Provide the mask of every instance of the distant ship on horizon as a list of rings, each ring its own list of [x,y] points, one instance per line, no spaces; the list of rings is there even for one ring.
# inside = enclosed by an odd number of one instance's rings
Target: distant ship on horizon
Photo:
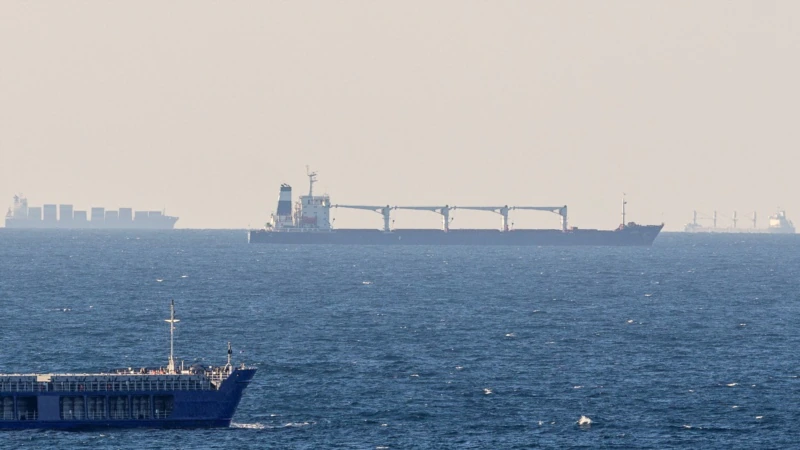
[[[739,221],[737,216],[737,212],[734,211],[731,221],[732,226],[722,227],[718,226],[718,215],[716,210],[710,218],[712,221],[712,226],[704,226],[698,222],[698,212],[694,210],[692,222],[685,225],[684,232],[691,233],[742,233],[785,234],[795,234],[796,230],[792,221],[787,218],[785,211],[779,209],[775,214],[768,216],[768,228],[757,228],[757,213],[753,212],[751,220],[752,226],[744,228],[738,227]]]
[[[5,228],[33,229],[173,229],[179,217],[165,215],[164,211],[135,211],[131,208],[120,208],[116,210],[107,210],[103,207],[92,207],[88,213],[84,210],[74,210],[73,205],[65,204],[46,204],[42,206],[29,206],[26,196],[19,194],[14,196],[14,204],[7,212],[5,220]]]
[[[405,245],[503,245],[526,246],[564,245],[651,246],[665,224],[643,225],[626,221],[626,200],[622,200],[622,222],[616,229],[605,230],[580,228],[567,225],[567,205],[535,206],[509,206],[501,204],[474,206],[452,206],[448,205],[410,206],[343,204],[333,204],[328,194],[314,195],[313,188],[317,174],[307,169],[309,184],[308,195],[302,195],[293,208],[291,186],[285,183],[280,186],[277,208],[264,228],[248,230],[248,242],[268,244]],[[334,229],[331,217],[331,208],[352,209],[374,211],[382,216],[383,228]],[[472,210],[492,213],[501,215],[501,227],[497,229],[452,229],[450,213],[457,210]],[[509,212],[518,210],[538,211],[556,214],[560,219],[560,227],[551,229],[514,229],[509,226]],[[394,228],[390,213],[397,210],[428,211],[442,216],[442,228],[436,229]]]

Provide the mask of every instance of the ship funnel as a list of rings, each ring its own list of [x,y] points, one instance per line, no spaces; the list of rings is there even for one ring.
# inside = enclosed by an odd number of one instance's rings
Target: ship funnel
[[[291,216],[292,203],[292,189],[290,185],[286,184],[282,184],[280,188],[280,192],[277,211],[277,216]]]

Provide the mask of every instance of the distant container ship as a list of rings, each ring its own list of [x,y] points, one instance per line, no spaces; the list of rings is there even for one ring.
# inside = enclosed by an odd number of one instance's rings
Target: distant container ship
[[[751,219],[751,226],[745,227],[739,226],[739,220],[736,212],[733,213],[731,225],[726,227],[718,226],[718,215],[715,210],[710,220],[712,221],[711,226],[704,226],[698,222],[698,215],[697,211],[693,211],[693,220],[685,226],[684,231],[690,233],[757,233],[780,234],[795,234],[796,230],[792,221],[788,220],[784,210],[780,210],[768,217],[768,228],[757,228],[757,214],[754,212]]]
[[[117,210],[107,210],[102,207],[93,207],[88,211],[74,210],[72,205],[64,205],[46,204],[41,207],[28,205],[28,200],[23,196],[15,194],[13,207],[9,208],[5,221],[5,228],[42,229],[173,229],[178,217],[165,215],[162,211],[135,211],[130,208],[121,208]]]
[[[567,206],[392,206],[354,205],[332,204],[328,195],[313,196],[313,185],[316,181],[316,173],[308,172],[309,182],[309,194],[301,197],[293,209],[291,185],[281,184],[277,209],[264,229],[248,230],[249,243],[289,244],[448,245],[538,245],[568,245],[650,246],[665,225],[640,225],[633,222],[625,223],[625,200],[622,204],[622,224],[614,230],[582,229],[567,226]],[[383,229],[333,229],[330,217],[330,208],[344,208],[374,211],[382,215]],[[501,229],[450,229],[450,212],[458,209],[485,211],[502,215]],[[508,215],[510,210],[530,210],[550,212],[560,216],[561,229],[509,229]],[[391,227],[390,213],[394,210],[413,210],[433,212],[442,216],[442,229],[395,229]]]

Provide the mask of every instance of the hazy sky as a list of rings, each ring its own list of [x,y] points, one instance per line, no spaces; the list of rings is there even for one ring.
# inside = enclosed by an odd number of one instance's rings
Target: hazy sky
[[[622,192],[627,192],[629,219],[677,230],[690,220],[692,211],[768,215],[779,206],[800,224],[800,127],[797,123],[800,92],[800,2],[794,1],[353,1],[156,1],[116,2],[82,1],[40,2],[8,0],[0,3],[0,204],[4,213],[16,191],[25,193],[31,204],[70,203],[80,210],[93,206],[163,209],[180,217],[178,228],[238,228],[261,226],[276,207],[280,183],[291,183],[296,196],[307,191],[306,164],[320,173],[316,189],[330,193],[333,203],[412,205],[569,205],[572,226],[610,228],[617,226]],[[499,215],[456,210],[452,227],[499,227]],[[381,226],[380,216],[370,212],[333,210],[337,226]],[[397,211],[396,227],[438,226],[440,217],[427,212]],[[519,211],[511,217],[516,227],[558,226],[557,215]]]

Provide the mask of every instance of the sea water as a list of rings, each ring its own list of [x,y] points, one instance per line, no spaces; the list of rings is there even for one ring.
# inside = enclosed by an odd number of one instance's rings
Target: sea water
[[[94,372],[110,368],[165,365],[169,352],[169,301],[176,300],[176,356],[181,363],[224,364],[229,340],[237,361],[260,369],[245,393],[230,429],[158,430],[107,430],[83,432],[29,431],[0,432],[0,446],[7,448],[342,448],[385,449],[434,448],[791,448],[800,437],[800,356],[800,236],[744,235],[701,235],[662,233],[652,247],[300,246],[248,244],[245,230],[89,231],[0,229],[0,373]]]

